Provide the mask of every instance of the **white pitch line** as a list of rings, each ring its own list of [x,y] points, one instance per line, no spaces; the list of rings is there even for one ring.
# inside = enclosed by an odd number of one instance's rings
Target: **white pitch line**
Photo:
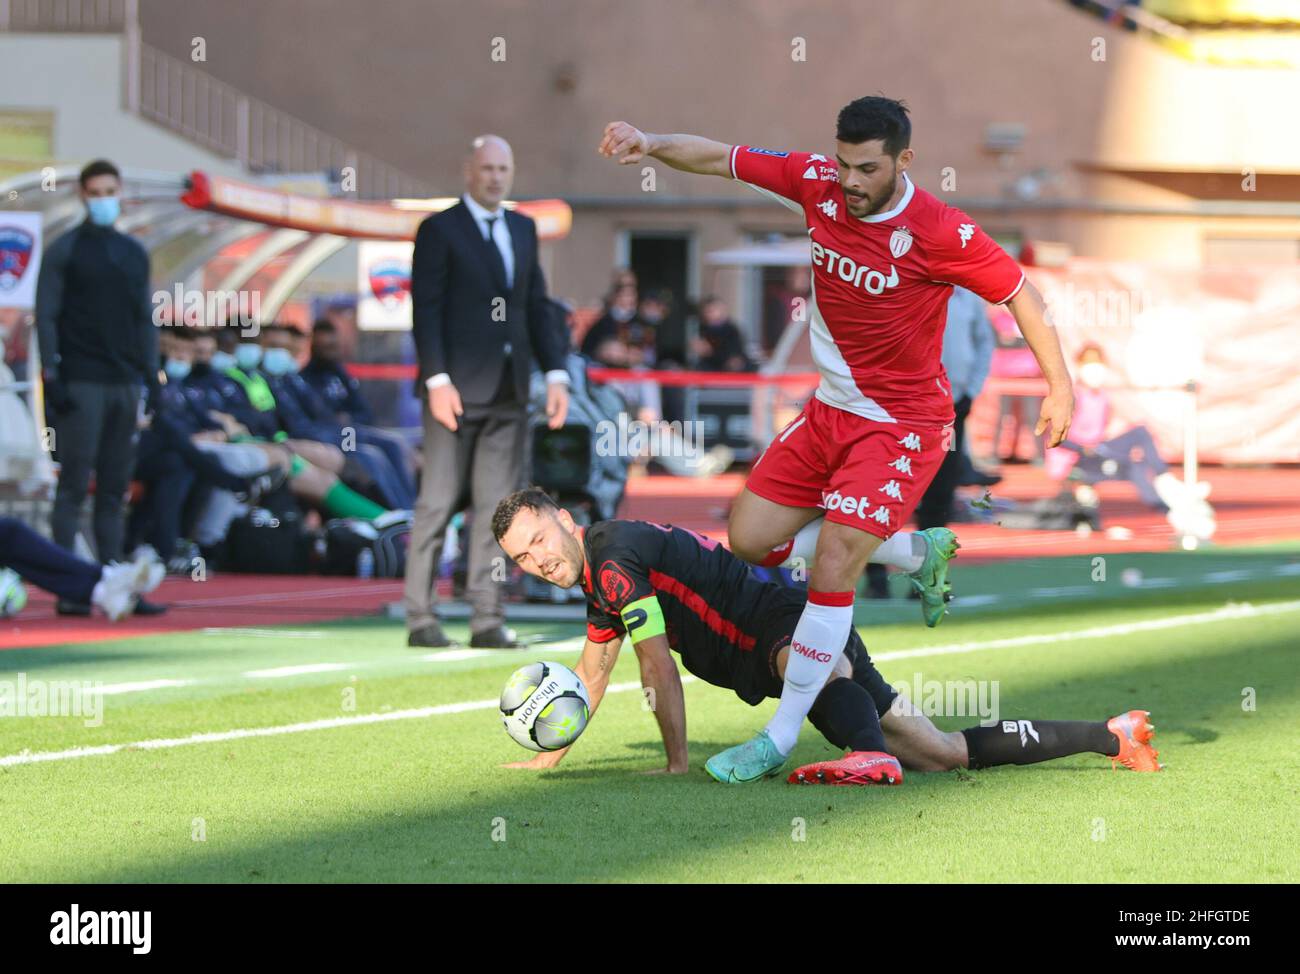
[[[113,695],[168,688],[180,687],[192,685],[196,681],[190,680],[158,679],[156,680],[129,682],[114,684],[110,684],[92,688],[90,692],[102,695]]]
[[[205,627],[199,631],[204,635],[229,635],[300,639],[324,639],[328,634],[323,631],[304,631],[246,628]]]
[[[458,703],[373,714],[334,718],[284,725],[197,734],[184,738],[155,739],[123,744],[113,744],[51,752],[23,752],[0,757],[0,767],[5,767],[112,754],[127,750],[156,750],[247,738],[266,737],[351,726],[421,718],[496,708],[500,702],[494,699]],[[883,661],[937,655],[944,655],[1084,639],[1099,638],[1245,618],[1272,615],[1300,610],[1300,600],[1261,605],[1230,604],[1218,610],[1109,626],[972,643],[951,644],[874,655],[872,660]],[[639,681],[608,686],[607,694],[641,689]],[[697,682],[693,676],[684,675],[683,684]]]
[[[978,642],[952,644],[873,654],[872,659],[877,662],[926,656],[957,654],[987,650],[1119,636],[1178,627],[1276,614],[1300,610],[1300,600],[1254,606],[1247,603],[1231,604],[1212,611],[1056,633],[1031,635]]]
[[[313,663],[249,671],[243,673],[243,677],[262,679],[271,679],[313,673],[330,672],[352,668],[357,668],[356,664],[344,663]]]
[[[261,728],[251,728],[197,734],[183,738],[155,739],[123,744],[111,744],[53,752],[26,752],[0,757],[0,767],[5,767],[112,754],[127,750],[160,750],[197,744],[221,742],[240,739],[277,736],[312,731],[430,717],[499,708],[499,699],[457,703],[387,712],[334,718]],[[638,681],[609,685],[606,694],[642,689]],[[695,682],[696,678],[684,674],[682,684]]]

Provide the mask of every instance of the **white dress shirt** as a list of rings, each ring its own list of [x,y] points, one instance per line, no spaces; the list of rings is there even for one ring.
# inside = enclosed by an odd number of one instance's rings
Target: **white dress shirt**
[[[496,217],[492,227],[492,241],[500,252],[505,267],[507,287],[512,287],[514,278],[514,263],[513,242],[505,216],[506,210],[500,206],[494,211],[489,211],[468,194],[463,194],[462,200],[475,222],[481,237],[486,240],[488,236],[488,218]],[[545,372],[545,379],[548,384],[557,383],[568,385],[569,377],[564,368]],[[450,376],[446,373],[440,373],[426,379],[426,387],[430,390],[450,383]],[[511,354],[511,346],[508,341],[505,345],[505,354]]]

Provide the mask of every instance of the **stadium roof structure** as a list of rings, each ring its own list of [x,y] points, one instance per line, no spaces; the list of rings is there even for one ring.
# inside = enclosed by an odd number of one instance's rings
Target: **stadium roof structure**
[[[203,291],[205,268],[225,252],[238,251],[237,263],[222,278],[216,290],[237,292],[256,276],[271,274],[272,283],[260,304],[262,317],[273,318],[308,275],[352,240],[412,240],[422,218],[454,203],[457,197],[367,202],[322,193],[315,195],[283,188],[283,183],[238,180],[197,171],[182,173],[126,168],[122,172],[124,207],[118,228],[136,237],[152,255],[154,283]],[[79,168],[63,166],[28,172],[0,183],[0,209],[41,212],[45,247],[84,220],[84,210],[77,193]],[[564,200],[548,199],[504,204],[535,219],[542,240],[563,239],[572,227],[572,211]]]

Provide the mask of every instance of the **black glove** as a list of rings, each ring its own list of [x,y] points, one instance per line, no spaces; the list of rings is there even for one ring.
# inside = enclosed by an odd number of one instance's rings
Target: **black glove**
[[[67,413],[76,409],[76,404],[66,387],[55,372],[48,371],[43,374],[44,396],[48,412],[57,413]]]

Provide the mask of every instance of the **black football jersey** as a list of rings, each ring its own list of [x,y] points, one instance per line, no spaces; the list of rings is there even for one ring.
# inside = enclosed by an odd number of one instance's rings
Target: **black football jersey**
[[[756,578],[747,565],[717,541],[682,528],[637,520],[612,520],[595,523],[584,531],[582,539],[588,563],[581,585],[587,597],[587,636],[596,643],[627,635],[634,643],[662,632],[674,651],[728,655],[752,650],[769,612],[803,602],[803,594]]]

